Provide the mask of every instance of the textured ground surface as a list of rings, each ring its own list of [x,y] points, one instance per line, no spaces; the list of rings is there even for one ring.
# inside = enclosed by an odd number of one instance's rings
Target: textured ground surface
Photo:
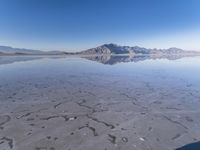
[[[134,63],[129,64],[125,71],[117,68],[127,64],[118,67],[104,66],[102,64],[88,65],[90,61],[85,61],[74,59],[70,61],[65,59],[57,60],[50,60],[47,59],[28,62],[9,64],[0,66],[0,147],[1,150],[102,150],[171,150],[200,140],[200,90],[199,86],[191,81],[168,72],[157,66],[152,67],[139,72],[135,69],[145,64],[141,64],[135,68],[131,68]],[[58,68],[54,67],[59,64],[63,64]]]

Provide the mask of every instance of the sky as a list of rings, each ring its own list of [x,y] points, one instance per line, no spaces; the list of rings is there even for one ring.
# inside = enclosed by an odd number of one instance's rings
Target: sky
[[[136,45],[148,48],[163,48],[176,47],[188,50],[200,50],[200,0],[0,0],[0,45],[5,45],[14,47],[47,50],[56,50],[77,51],[98,46],[107,43],[115,43],[121,45],[135,46]]]

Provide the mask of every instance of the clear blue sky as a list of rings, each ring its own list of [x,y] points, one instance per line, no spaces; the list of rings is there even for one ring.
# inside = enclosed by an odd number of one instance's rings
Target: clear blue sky
[[[58,49],[73,51],[97,46],[106,43],[115,43],[123,45],[128,45],[132,46],[136,45],[153,48],[154,47],[160,48],[177,47],[188,49],[200,50],[200,0],[0,0],[0,45],[7,45],[17,47],[23,47],[27,48],[51,50]]]

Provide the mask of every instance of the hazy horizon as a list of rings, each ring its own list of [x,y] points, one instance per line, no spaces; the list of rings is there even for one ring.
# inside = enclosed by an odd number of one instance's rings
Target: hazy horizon
[[[31,50],[46,51],[57,51],[72,52],[78,52],[94,48],[105,45],[106,44],[115,44],[119,46],[126,46],[133,47],[137,46],[142,48],[153,49],[159,49],[163,50],[172,48],[176,48],[188,51],[200,51],[200,50],[186,49],[185,49],[178,47],[173,46],[164,48],[156,47],[146,47],[139,45],[122,45],[115,43],[111,42],[113,43],[103,43],[99,45],[95,45],[94,47],[90,47],[83,49],[75,49],[77,50],[71,49],[66,49],[68,48],[60,49],[44,49],[46,48],[42,49],[35,49],[27,47],[18,47],[7,45],[0,45],[1,46],[10,47],[16,49],[14,48],[24,49]]]
[[[175,47],[187,50],[196,50],[200,51],[200,17],[200,9],[197,7],[200,5],[200,1],[194,0],[189,1],[185,0],[170,0],[166,1],[152,0],[139,0],[120,0],[116,1],[112,0],[108,1],[104,0],[99,1],[95,0],[88,0],[84,1],[78,0],[74,1],[58,0],[60,1],[49,0],[48,2],[36,0],[2,0],[0,3],[0,30],[0,45],[6,46],[10,46],[18,48],[24,48],[44,50],[52,50],[79,51],[95,47],[107,43],[115,43],[120,45],[135,46],[135,45],[148,48],[157,48],[164,49],[172,47]]]

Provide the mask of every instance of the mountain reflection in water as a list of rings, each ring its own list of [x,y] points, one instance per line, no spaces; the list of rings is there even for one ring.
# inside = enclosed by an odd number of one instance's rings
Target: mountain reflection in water
[[[28,61],[37,60],[45,58],[52,59],[67,58],[76,57],[80,57],[89,60],[98,62],[103,64],[110,65],[114,65],[120,63],[137,62],[144,61],[150,59],[154,60],[158,59],[162,59],[175,60],[180,59],[184,57],[196,57],[193,55],[134,55],[136,56],[130,55],[102,55],[96,56],[98,55],[90,56],[82,56],[70,55],[50,56],[43,56],[37,55],[39,56],[1,56],[0,59],[0,65],[7,64],[11,64],[17,62],[24,62]]]
[[[143,61],[145,60],[152,59],[156,60],[154,59],[162,59],[175,60],[180,59],[184,57],[191,57],[193,56],[179,55],[135,55],[137,56],[129,55],[103,55],[99,56],[89,56],[81,57],[92,61],[94,61],[104,64],[113,65],[119,63],[136,62]]]
[[[38,60],[45,58],[55,59],[62,58],[60,55],[60,57],[58,56],[52,57],[54,56],[42,56],[38,55],[40,56],[1,56],[0,59],[0,65],[9,64],[11,64],[17,62],[25,62],[29,61]]]

